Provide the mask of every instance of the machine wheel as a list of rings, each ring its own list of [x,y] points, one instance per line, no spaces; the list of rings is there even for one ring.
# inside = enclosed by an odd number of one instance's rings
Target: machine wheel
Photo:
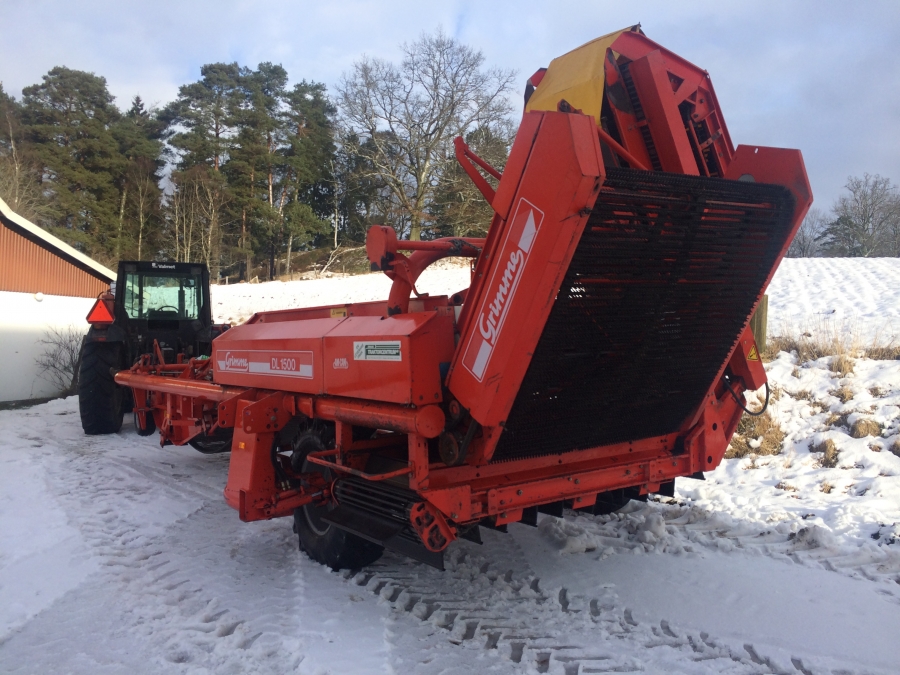
[[[82,349],[82,355],[78,381],[79,409],[84,433],[91,435],[117,433],[122,426],[125,390],[114,382],[114,372],[121,368],[121,347],[116,343],[85,342]]]
[[[300,550],[305,551],[310,558],[335,570],[344,569],[357,569],[367,566],[380,558],[384,551],[383,547],[340,529],[321,519],[334,506],[318,506],[309,504],[294,510],[294,530],[298,534]],[[293,442],[292,465],[304,473],[319,472],[331,480],[331,473],[328,469],[309,462],[306,457],[310,452],[327,449],[322,437],[327,434],[313,431],[304,431]]]
[[[202,434],[195,437],[188,442],[193,448],[204,454],[216,454],[230,451],[233,435],[233,429],[227,429],[217,428],[212,435]]]
[[[146,428],[142,429],[139,424],[139,420],[137,412],[133,412],[134,426],[136,431],[139,436],[148,436],[153,434],[156,430],[156,424],[153,416],[150,412],[145,414],[146,424]]]

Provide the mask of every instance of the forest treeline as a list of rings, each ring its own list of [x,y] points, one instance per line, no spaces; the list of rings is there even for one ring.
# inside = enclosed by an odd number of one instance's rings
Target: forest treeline
[[[361,245],[370,224],[391,224],[402,238],[484,235],[493,212],[454,158],[452,139],[460,134],[488,162],[502,170],[515,132],[510,96],[515,73],[485,66],[483,55],[439,32],[402,46],[403,57],[398,64],[364,57],[352,65],[331,92],[321,83],[302,80],[292,85],[284,67],[266,62],[252,69],[232,62],[203,65],[199,80],[180,86],[176,100],[149,109],[139,95],[120,109],[101,75],[60,67],[53,68],[17,100],[0,88],[0,196],[16,211],[92,257],[113,267],[118,259],[166,259],[207,262],[214,278],[269,279],[291,272],[291,255],[314,248]],[[791,256],[900,256],[900,199],[895,185],[885,177],[850,177],[845,191],[829,212],[812,210],[790,248]]]
[[[787,255],[793,257],[900,257],[900,198],[897,188],[890,179],[879,175],[864,174],[863,178],[850,176],[845,186],[845,191],[828,211],[813,207],[808,213],[793,240]]]
[[[207,262],[214,278],[264,279],[290,272],[291,254],[314,247],[361,244],[371,223],[392,224],[403,237],[484,235],[490,221],[491,210],[454,160],[452,138],[461,134],[476,152],[502,169],[514,134],[508,95],[514,73],[485,67],[482,54],[438,32],[403,46],[403,60],[397,64],[365,58],[354,64],[332,93],[321,83],[304,80],[292,85],[284,67],[265,62],[252,69],[232,62],[203,65],[199,80],[180,86],[176,100],[152,109],[137,95],[126,109],[119,109],[102,76],[63,67],[52,68],[39,83],[25,88],[19,101],[0,89],[0,196],[15,210],[97,260],[113,266],[118,259],[166,259]]]

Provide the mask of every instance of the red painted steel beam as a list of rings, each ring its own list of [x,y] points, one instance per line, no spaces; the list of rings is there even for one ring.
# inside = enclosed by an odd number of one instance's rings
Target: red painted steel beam
[[[408,408],[399,405],[349,399],[327,398],[316,398],[313,403],[315,416],[323,419],[336,420],[370,428],[383,429],[410,434],[417,434],[427,438],[437,437],[443,429],[445,421],[444,412],[437,405],[429,405],[417,408]]]
[[[210,382],[152,375],[139,374],[128,371],[120,371],[114,377],[116,383],[135,389],[146,390],[204,399],[211,401],[222,401],[241,393],[245,389],[226,387]]]
[[[631,63],[630,71],[650,129],[663,171],[688,175],[700,175],[690,142],[685,131],[684,125],[666,68],[665,60],[659,51],[654,51]]]
[[[360,426],[385,429],[410,434],[417,434],[427,438],[437,437],[443,429],[445,420],[443,411],[435,405],[412,408],[394,404],[333,397],[308,397],[300,395],[294,397],[296,411],[314,411],[313,416],[330,420],[337,420]],[[171,394],[220,402],[239,395],[247,389],[217,385],[211,382],[150,375],[144,375],[123,371],[116,374],[115,381],[119,384],[137,389]]]
[[[436,240],[426,241],[397,240],[397,249],[401,250],[422,251],[439,251],[462,257],[477,257],[485,241],[483,238],[444,238]]]
[[[608,145],[613,151],[630,164],[632,168],[646,171],[651,170],[639,160],[599,126],[598,125],[597,130],[599,138]]]

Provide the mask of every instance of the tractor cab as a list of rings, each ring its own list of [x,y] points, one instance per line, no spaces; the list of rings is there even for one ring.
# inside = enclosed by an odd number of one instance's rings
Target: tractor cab
[[[210,329],[212,324],[209,291],[208,270],[204,264],[141,261],[120,263],[116,285],[114,308],[115,323],[125,329],[127,342],[136,348],[130,355],[132,360],[141,354],[152,353],[154,340],[158,342],[167,363],[175,362],[177,354],[183,354],[185,358],[209,354],[212,337]]]

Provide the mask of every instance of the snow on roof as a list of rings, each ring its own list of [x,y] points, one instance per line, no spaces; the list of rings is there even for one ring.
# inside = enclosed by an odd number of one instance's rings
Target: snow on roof
[[[69,262],[88,268],[96,276],[104,281],[113,282],[116,278],[116,273],[83,254],[61,240],[13,211],[4,200],[0,199],[0,221],[11,229],[30,238],[40,240],[34,243],[50,250]]]

